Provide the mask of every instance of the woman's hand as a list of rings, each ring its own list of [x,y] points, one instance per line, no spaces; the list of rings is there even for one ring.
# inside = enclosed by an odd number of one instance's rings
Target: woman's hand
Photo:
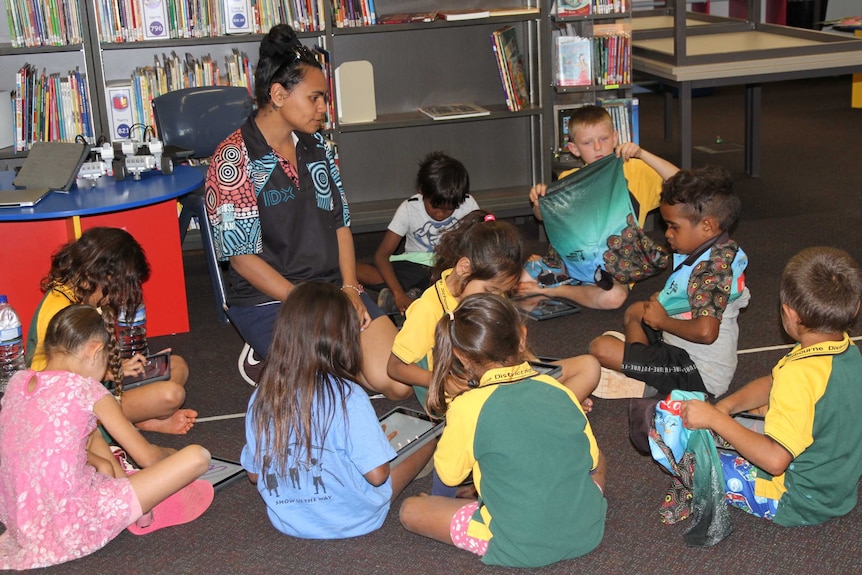
[[[342,291],[346,293],[359,317],[360,327],[360,331],[364,330],[370,325],[372,320],[362,299],[358,290],[354,288],[346,286],[342,286]]]

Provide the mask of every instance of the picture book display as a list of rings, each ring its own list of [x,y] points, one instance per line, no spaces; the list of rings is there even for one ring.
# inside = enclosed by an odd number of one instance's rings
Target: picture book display
[[[587,15],[591,13],[591,4],[590,0],[558,0],[555,2],[556,12],[555,12],[558,17],[567,17]]]
[[[380,423],[393,449],[397,452],[397,456],[390,462],[390,466],[394,467],[428,442],[442,433],[444,425],[442,420],[434,420],[425,413],[405,407],[396,407],[379,418]]]
[[[557,86],[587,86],[592,84],[592,48],[590,39],[578,36],[558,35],[555,39],[555,78]]]
[[[477,105],[470,103],[462,103],[458,104],[454,104],[418,107],[419,111],[434,120],[449,120],[485,116],[490,114],[490,111]]]

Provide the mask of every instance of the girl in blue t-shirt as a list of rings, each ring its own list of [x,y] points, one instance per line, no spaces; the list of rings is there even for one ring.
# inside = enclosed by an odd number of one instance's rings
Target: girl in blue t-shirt
[[[428,462],[436,444],[433,440],[390,471],[389,461],[396,455],[382,429],[366,392],[355,382],[360,365],[359,320],[347,296],[331,283],[309,282],[297,286],[284,301],[274,327],[272,343],[264,364],[260,384],[250,400],[246,417],[246,442],[240,460],[265,502],[270,520],[278,531],[297,537],[326,539],[359,536],[375,530],[383,523],[391,502]]]

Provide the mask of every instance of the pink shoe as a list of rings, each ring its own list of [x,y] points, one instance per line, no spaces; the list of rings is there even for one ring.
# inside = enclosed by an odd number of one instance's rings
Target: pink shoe
[[[162,528],[190,522],[202,515],[209,508],[214,496],[214,489],[212,484],[205,480],[196,480],[172,495],[154,507],[152,511],[152,521],[148,522],[144,517],[135,524],[129,526],[128,530],[132,533],[138,535],[144,535]]]

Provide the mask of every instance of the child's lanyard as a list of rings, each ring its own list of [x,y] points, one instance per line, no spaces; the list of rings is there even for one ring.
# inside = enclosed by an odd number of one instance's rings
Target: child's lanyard
[[[725,231],[720,234],[708,240],[702,244],[686,258],[676,266],[671,273],[671,276],[685,266],[690,266],[696,262],[704,253],[716,244],[726,242],[729,238],[729,233]]]
[[[442,278],[435,283],[435,289],[442,307],[445,314],[453,313],[458,304],[457,299],[454,306],[450,306],[449,297],[446,293],[446,289],[444,285],[443,286],[445,280]]]

